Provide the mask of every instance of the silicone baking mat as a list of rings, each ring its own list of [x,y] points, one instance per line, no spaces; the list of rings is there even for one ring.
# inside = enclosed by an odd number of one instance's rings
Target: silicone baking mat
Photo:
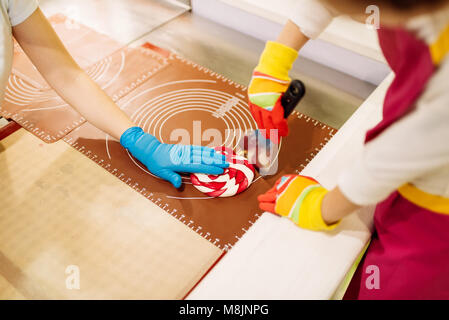
[[[103,58],[88,68],[88,72],[132,119],[137,124],[163,142],[214,146],[221,145],[232,147],[246,130],[255,129],[256,125],[249,112],[245,87],[188,60],[147,43],[144,48],[122,48]],[[77,127],[68,134],[64,131],[55,138],[62,136],[65,141],[213,244],[224,251],[230,249],[255,221],[259,215],[257,196],[269,189],[281,174],[298,172],[305,166],[333,135],[335,130],[317,121],[296,112],[288,119],[291,130],[289,138],[284,140],[280,146],[278,174],[269,178],[258,177],[247,191],[235,197],[212,199],[197,191],[190,183],[188,177],[183,178],[184,184],[182,189],[176,190],[170,184],[155,177],[115,141],[88,123],[77,123]],[[34,122],[40,122],[42,132],[56,132],[60,123],[73,118],[69,106],[45,109],[40,108],[41,101],[32,97],[26,104],[29,112],[21,111],[28,122],[32,114],[36,117]],[[77,48],[76,52],[86,53],[96,47],[91,44],[96,33],[90,32],[86,43],[78,43],[86,49]],[[69,31],[60,34],[69,44],[73,36]],[[20,72],[30,79],[26,68]],[[39,137],[44,138],[37,131],[29,130]]]
[[[64,140],[179,220],[221,249],[228,250],[241,237],[256,220],[260,212],[258,208],[257,196],[267,190],[274,181],[282,173],[291,173],[305,166],[332,135],[334,130],[299,113],[294,113],[290,119],[291,135],[281,147],[279,157],[279,167],[283,169],[275,176],[268,179],[258,177],[248,190],[232,198],[210,198],[195,189],[190,183],[189,177],[183,177],[184,185],[181,190],[174,189],[170,184],[155,177],[115,141],[88,123],[84,124],[67,135]],[[223,145],[233,147],[243,131],[257,128],[246,104],[246,88],[174,54],[168,54],[168,65],[154,74],[143,83],[118,101],[118,105],[131,117],[134,122],[163,142],[214,146]],[[130,87],[126,78],[118,77],[116,81],[123,82],[122,87]],[[141,67],[151,59],[142,56]]]

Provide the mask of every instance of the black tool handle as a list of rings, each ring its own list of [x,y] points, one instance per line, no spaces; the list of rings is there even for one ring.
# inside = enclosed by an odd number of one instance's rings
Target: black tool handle
[[[288,118],[288,117],[293,111],[297,105],[304,96],[306,91],[305,86],[302,81],[298,80],[293,80],[290,84],[287,90],[283,95],[281,99],[281,103],[284,109],[284,118]]]

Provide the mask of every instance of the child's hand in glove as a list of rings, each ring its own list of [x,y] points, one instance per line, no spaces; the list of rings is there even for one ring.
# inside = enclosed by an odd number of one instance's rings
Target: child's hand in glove
[[[222,174],[225,168],[229,166],[224,155],[218,154],[213,149],[205,147],[169,144],[164,144],[160,142],[153,136],[144,132],[140,127],[132,127],[123,133],[120,139],[121,145],[130,151],[132,155],[145,165],[153,174],[171,183],[178,189],[181,185],[181,177],[178,172],[214,174],[215,175]]]
[[[327,225],[322,218],[321,206],[324,197],[328,191],[312,178],[298,175],[285,175],[278,180],[273,188],[266,193],[258,197],[259,205],[261,209],[290,219],[301,228],[318,231],[321,230],[333,230],[338,224]]]
[[[278,130],[278,137],[282,137],[288,135],[288,127],[286,119],[284,117],[284,110],[281,104],[281,96],[287,90],[291,80],[288,74],[298,54],[295,50],[282,44],[274,42],[267,42],[266,47],[254,72],[248,91],[250,110],[259,128],[266,130],[266,139],[270,138],[270,130]],[[279,142],[278,140],[273,142]]]

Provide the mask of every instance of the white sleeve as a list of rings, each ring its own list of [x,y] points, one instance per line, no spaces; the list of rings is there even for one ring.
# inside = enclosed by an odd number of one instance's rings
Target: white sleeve
[[[316,39],[324,30],[331,22],[332,20],[337,14],[335,10],[322,4],[319,0],[296,0],[297,3],[290,18],[290,20],[296,24],[301,30],[303,34],[312,39]]]
[[[446,61],[445,71],[440,70],[430,81],[425,92],[418,101],[415,110],[388,128],[377,137],[366,145],[362,154],[339,176],[338,185],[344,195],[355,204],[362,205],[368,205],[377,203],[385,199],[394,191],[401,186],[414,180],[435,173],[449,165],[449,93],[447,89],[447,79],[449,75],[449,61]]]
[[[38,4],[36,0],[8,0],[8,13],[11,25],[15,26],[21,23],[27,19],[37,8]]]

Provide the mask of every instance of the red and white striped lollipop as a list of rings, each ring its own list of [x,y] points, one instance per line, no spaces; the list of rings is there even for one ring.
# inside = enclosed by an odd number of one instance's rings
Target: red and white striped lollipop
[[[255,172],[254,168],[245,157],[235,154],[232,149],[224,147],[216,147],[215,150],[220,153],[226,156],[226,160],[230,163],[229,167],[225,169],[223,174],[219,175],[195,174],[191,174],[191,182],[198,190],[212,197],[230,197],[238,194],[246,190],[251,184],[254,178]]]

